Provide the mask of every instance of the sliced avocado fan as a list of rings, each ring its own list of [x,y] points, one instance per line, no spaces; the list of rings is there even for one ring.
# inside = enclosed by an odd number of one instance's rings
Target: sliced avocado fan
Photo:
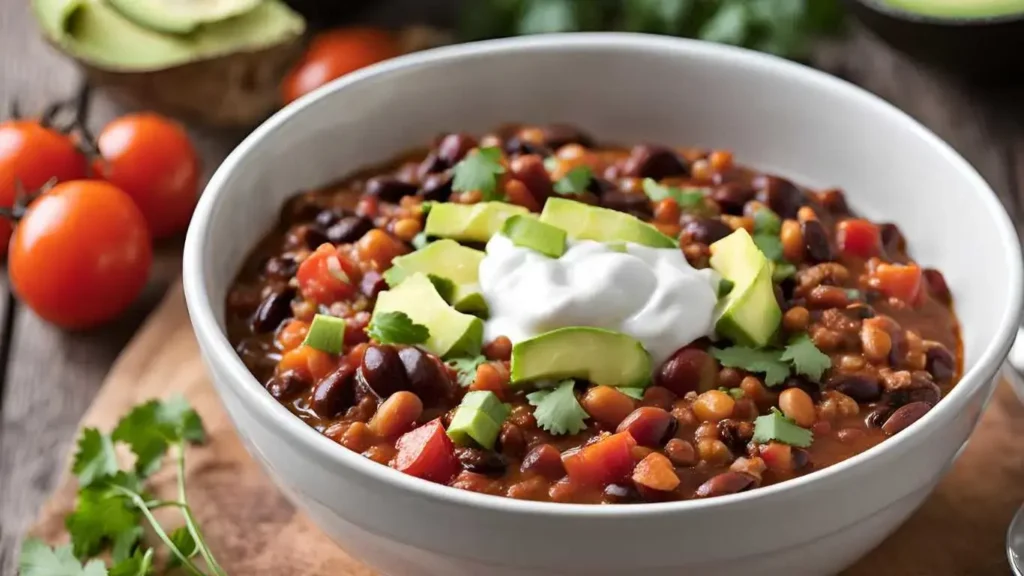
[[[242,15],[254,9],[260,4],[262,0],[106,0],[125,17],[146,28],[157,31],[178,34],[190,34],[202,25],[218,22]]]

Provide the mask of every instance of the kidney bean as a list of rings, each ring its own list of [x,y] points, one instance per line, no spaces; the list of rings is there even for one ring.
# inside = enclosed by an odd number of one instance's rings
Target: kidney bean
[[[327,419],[336,417],[355,402],[353,377],[356,371],[349,363],[342,363],[337,369],[322,379],[314,386],[310,402],[310,407],[319,417]]]
[[[274,398],[280,401],[287,401],[293,399],[300,393],[309,387],[309,381],[301,374],[293,370],[289,370],[280,374],[276,374],[267,381],[265,387]]]
[[[828,309],[845,308],[849,303],[848,295],[845,289],[835,286],[830,286],[823,285],[814,287],[806,297],[807,303],[809,307],[819,309],[825,309],[828,313]]]
[[[328,241],[327,236],[317,227],[309,225],[300,225],[294,229],[289,234],[290,238],[310,249],[315,249]]]
[[[544,166],[542,157],[530,154],[531,155],[522,155],[512,160],[509,166],[512,178],[520,180],[538,203],[543,204],[547,197],[553,195],[553,187],[550,176]]]
[[[398,351],[391,345],[369,345],[364,353],[358,373],[361,379],[372,393],[380,400],[385,399],[397,391],[410,389],[410,383]]]
[[[451,173],[447,172],[430,174],[423,179],[417,195],[426,201],[447,202],[452,193],[452,184],[453,178]]]
[[[569,125],[559,124],[552,124],[541,127],[544,144],[553,149],[557,149],[568,144],[578,144],[586,148],[590,148],[594,146],[594,141],[592,137],[578,129]]]
[[[477,146],[477,141],[473,136],[462,133],[452,133],[443,137],[437,148],[437,156],[439,160],[449,167],[453,166],[465,157],[469,151]]]
[[[464,470],[477,474],[488,476],[501,476],[507,468],[508,462],[502,455],[492,451],[473,448],[460,447],[456,449],[456,454]]]
[[[374,228],[373,221],[368,218],[360,216],[348,216],[343,218],[326,230],[326,237],[331,243],[338,244],[344,244],[353,243],[362,238],[362,236]]]
[[[716,187],[711,191],[711,199],[715,201],[720,207],[724,213],[734,215],[742,215],[746,203],[753,199],[756,195],[756,191],[748,185],[737,182],[729,182]]]
[[[676,399],[676,395],[666,388],[659,386],[650,386],[644,392],[641,402],[641,406],[648,406],[660,408],[666,410],[670,410]]]
[[[625,163],[623,168],[625,176],[640,178],[651,178],[658,180],[674,176],[683,176],[688,175],[689,171],[684,161],[670,148],[654,145],[638,145],[633,147],[628,158]]]
[[[539,444],[531,449],[523,459],[521,466],[522,472],[532,472],[553,480],[563,477],[566,473],[561,459],[561,455],[557,448],[550,444]]]
[[[886,256],[891,260],[896,261],[901,260],[902,256],[905,252],[906,242],[904,237],[896,225],[889,223],[882,223],[879,227],[883,251]]]
[[[871,428],[881,428],[884,423],[893,412],[893,406],[885,402],[880,402],[865,416],[865,424]]]
[[[861,403],[868,403],[878,400],[882,393],[882,386],[877,376],[865,373],[857,373],[853,374],[833,374],[826,383],[826,387],[842,393]]]
[[[673,438],[668,441],[664,447],[664,451],[666,455],[674,465],[685,467],[693,466],[697,461],[696,452],[692,444],[688,441],[677,438]]]
[[[687,220],[683,227],[683,235],[688,238],[693,242],[709,245],[727,236],[733,232],[733,229],[719,219],[698,217]]]
[[[503,149],[509,157],[515,157],[528,154],[538,155],[542,157],[553,155],[554,151],[548,146],[527,141],[521,138],[517,135],[513,135],[504,142]]]
[[[422,182],[428,175],[442,172],[451,167],[441,159],[436,151],[431,151],[420,163],[416,170],[418,178]]]
[[[399,202],[403,197],[413,195],[417,192],[417,186],[408,182],[402,181],[390,176],[376,176],[371,178],[366,182],[364,194],[378,198],[382,201],[393,203]]]
[[[521,428],[509,422],[504,422],[502,426],[497,442],[495,450],[505,455],[517,458],[521,457],[526,449],[526,440]]]
[[[758,189],[756,193],[756,198],[775,212],[784,219],[795,219],[799,208],[807,204],[808,200],[804,193],[790,181],[774,176],[759,176],[753,180],[754,187]]]
[[[935,299],[944,304],[949,305],[952,301],[951,293],[942,273],[934,268],[927,268],[923,270],[923,274],[928,291]]]
[[[616,433],[628,432],[640,446],[660,447],[670,436],[671,426],[674,422],[672,416],[664,409],[648,406],[644,406],[633,411],[622,421],[616,429]]]
[[[292,317],[291,301],[298,295],[294,288],[287,288],[281,291],[272,293],[263,300],[252,317],[251,326],[255,332],[264,333],[275,331],[283,321]]]
[[[899,408],[890,415],[882,426],[882,430],[887,436],[891,436],[903,430],[918,420],[928,412],[932,406],[923,402],[912,402]]]
[[[823,192],[819,195],[819,199],[824,208],[833,214],[841,216],[851,214],[846,201],[844,193],[840,190],[836,189],[831,189]]]
[[[724,443],[735,453],[745,453],[747,444],[753,439],[754,428],[751,422],[732,419],[726,419],[718,422],[719,438]]]
[[[805,243],[806,253],[810,260],[815,263],[828,262],[834,260],[834,254],[830,244],[828,234],[819,220],[806,220],[800,224],[802,233]]]
[[[714,388],[717,381],[718,371],[718,365],[714,358],[707,352],[698,348],[684,347],[674,353],[660,368],[655,377],[655,383],[670,390],[678,396],[682,396],[691,391],[702,392]]]
[[[451,384],[446,374],[442,369],[439,362],[433,357],[413,346],[401,348],[398,355],[412,391],[429,404],[434,403],[442,399],[450,398],[453,392]]]
[[[914,402],[921,402],[933,405],[937,404],[941,397],[941,390],[937,385],[926,378],[916,375],[912,375],[910,386],[906,388],[892,391],[886,394],[886,399],[892,406],[900,406]]]
[[[936,382],[944,384],[951,382],[955,373],[956,365],[956,360],[953,355],[946,347],[941,344],[936,343],[926,348],[926,370],[932,375]]]
[[[297,273],[298,264],[292,257],[283,255],[281,256],[275,256],[268,259],[263,268],[263,273],[266,277],[281,279],[289,279]]]
[[[755,486],[757,482],[756,478],[748,474],[740,472],[728,471],[713,477],[699,486],[694,494],[695,498],[706,498],[720,496],[742,492]]]
[[[631,214],[643,219],[650,219],[653,215],[653,209],[649,200],[645,194],[629,193],[616,190],[608,192],[601,196],[600,201],[601,206],[607,208]]]

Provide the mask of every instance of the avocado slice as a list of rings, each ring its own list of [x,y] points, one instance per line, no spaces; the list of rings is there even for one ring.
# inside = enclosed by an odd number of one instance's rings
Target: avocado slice
[[[742,228],[710,245],[711,255],[710,266],[725,279],[733,283],[733,287],[724,298],[719,300],[717,313],[716,332],[743,346],[762,347],[767,345],[781,323],[781,310],[775,297],[772,277],[773,265],[756,246],[748,232]]]
[[[427,216],[424,232],[429,237],[437,237],[472,242],[486,242],[500,230],[505,220],[514,215],[521,214],[529,214],[529,210],[521,206],[500,202],[485,202],[470,205],[454,203],[436,203],[432,205]]]
[[[586,239],[604,242],[629,242],[657,248],[672,248],[677,246],[676,241],[663,234],[651,225],[633,216],[626,213],[590,205],[562,198],[548,198],[540,217],[540,221],[565,230],[571,238]]]
[[[487,307],[478,283],[478,268],[485,255],[483,252],[463,246],[451,239],[443,239],[431,243],[413,253],[393,259],[391,268],[385,272],[384,278],[390,287],[394,288],[413,273],[420,272],[449,280],[453,283],[454,289],[451,294],[440,294],[459,312],[487,314]]]
[[[651,379],[652,362],[651,357],[640,342],[624,334],[600,328],[586,327],[568,327],[554,330],[517,343],[513,346],[510,372],[513,385],[540,380],[573,378],[587,380],[594,384],[622,387],[645,387]]]
[[[141,26],[155,31],[176,34],[190,34],[202,25],[218,22],[242,15],[254,9],[260,4],[261,0],[105,0],[126,18]]]
[[[423,345],[424,349],[439,356],[475,356],[479,353],[482,343],[484,324],[479,318],[458,312],[442,299],[427,275],[421,272],[416,272],[404,279],[396,288],[379,293],[373,313],[402,312],[409,316],[415,323],[426,326],[429,331],[429,338]]]
[[[531,215],[515,215],[505,220],[500,233],[510,239],[514,245],[529,248],[552,258],[558,258],[565,254],[567,234],[563,229],[539,221]]]
[[[457,444],[464,446],[471,444],[470,439],[486,449],[492,449],[500,431],[502,424],[509,414],[510,408],[502,402],[492,391],[471,391],[465,395],[457,409],[447,430],[449,437]]]

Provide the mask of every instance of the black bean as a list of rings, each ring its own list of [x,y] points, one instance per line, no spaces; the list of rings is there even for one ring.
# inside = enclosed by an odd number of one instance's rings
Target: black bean
[[[402,348],[398,353],[400,359],[412,391],[423,400],[425,404],[429,405],[451,397],[453,392],[451,381],[442,369],[438,360],[417,348],[411,346]]]
[[[630,485],[614,484],[610,484],[604,488],[604,494],[609,501],[617,503],[630,503],[642,501],[641,495],[635,487]]]
[[[474,473],[489,476],[499,476],[504,474],[509,462],[500,454],[493,451],[461,447],[456,449],[457,456],[463,468],[468,471]]]
[[[361,365],[358,372],[361,380],[372,393],[380,400],[384,400],[395,392],[410,389],[410,384],[398,351],[391,345],[370,345],[364,353]]]
[[[819,220],[808,220],[801,223],[801,229],[808,257],[814,263],[830,262],[835,258],[830,243],[828,234]]]
[[[293,288],[287,288],[281,291],[270,294],[258,307],[251,321],[251,327],[256,332],[265,333],[275,331],[281,323],[293,315],[291,305],[297,291]]]
[[[283,255],[269,258],[264,265],[263,271],[264,275],[271,278],[284,279],[288,279],[296,274],[298,266],[297,262],[290,256]]]
[[[372,270],[365,273],[360,282],[360,289],[361,293],[369,298],[374,298],[382,291],[387,290],[388,286],[382,275],[378,272]]]
[[[306,377],[299,373],[293,370],[289,370],[283,373],[274,375],[264,386],[272,396],[279,401],[286,402],[292,400],[300,393],[308,388],[310,383]]]
[[[878,377],[870,374],[834,374],[827,380],[826,387],[837,391],[850,397],[859,403],[867,403],[876,401],[881,397],[882,387]]]
[[[460,133],[453,133],[445,136],[438,145],[437,152],[437,156],[439,160],[449,167],[453,166],[465,157],[468,152],[477,146],[477,140],[471,135]]]
[[[791,449],[791,463],[793,470],[800,470],[810,464],[810,456],[808,451],[804,449],[795,447]]]
[[[314,250],[321,245],[330,242],[328,237],[319,227],[306,226],[303,232],[304,243],[309,249]]]
[[[895,260],[905,252],[906,242],[904,237],[899,229],[895,224],[887,223],[880,224],[880,234],[883,250],[888,257]]]
[[[310,407],[319,417],[327,419],[336,417],[355,403],[355,392],[354,381],[355,369],[347,363],[342,363],[337,369],[326,376],[315,385],[310,400]]]
[[[586,148],[590,148],[594,146],[594,141],[589,135],[574,127],[562,124],[552,124],[541,127],[545,145],[554,150],[556,150],[568,144],[578,144]]]
[[[926,370],[931,374],[937,383],[944,384],[951,382],[955,373],[956,365],[956,360],[952,353],[944,346],[940,344],[937,344],[929,347],[926,351]]]
[[[871,428],[881,428],[885,422],[892,413],[894,409],[890,404],[884,402],[880,402],[865,416],[865,424]]]
[[[365,234],[374,228],[373,221],[368,218],[361,216],[346,216],[326,230],[327,239],[334,244],[342,244],[353,243],[359,240]]]
[[[808,198],[798,187],[788,180],[773,176],[760,176],[754,179],[754,186],[758,189],[756,196],[758,200],[769,207],[781,217],[792,219],[796,218],[798,210],[809,202]]]
[[[654,145],[638,145],[633,147],[629,156],[624,165],[624,175],[639,178],[651,178],[657,180],[675,176],[685,176],[689,174],[688,168],[684,161],[670,148]]]
[[[751,475],[740,472],[729,471],[717,475],[700,485],[695,492],[695,498],[706,498],[731,494],[738,493],[756,486],[757,479]]]
[[[936,405],[941,398],[941,390],[938,385],[926,377],[915,374],[912,376],[910,388],[891,392],[889,394],[891,404],[898,406],[915,402],[922,402],[932,405]]]
[[[635,193],[629,193],[618,191],[611,191],[605,193],[600,199],[600,205],[603,207],[631,214],[644,219],[650,219],[653,215],[653,210],[650,202],[646,195]]]
[[[315,222],[318,227],[325,230],[337,222],[342,218],[349,215],[348,211],[335,207],[325,208],[319,211],[315,218]]]
[[[883,432],[888,436],[892,436],[908,427],[926,414],[933,406],[923,402],[914,402],[903,406],[891,414],[882,426]]]
[[[450,167],[447,163],[440,159],[436,151],[431,151],[420,163],[417,169],[417,175],[422,182],[428,175],[445,171]]]
[[[415,184],[409,183],[390,176],[376,176],[367,181],[365,187],[365,194],[376,197],[385,202],[394,203],[399,202],[403,197],[416,194],[418,188]]]
[[[431,201],[444,202],[448,201],[452,193],[452,184],[453,178],[451,173],[447,172],[429,174],[423,181],[417,193],[417,195],[427,201]]]
[[[743,215],[744,205],[755,197],[756,191],[749,185],[737,182],[730,182],[715,187],[711,193],[711,199],[715,201],[719,206],[723,213],[735,215]]]
[[[290,223],[312,221],[321,211],[318,198],[310,194],[300,194],[288,200],[282,210],[282,221]]]
[[[949,305],[952,301],[952,297],[949,289],[944,277],[940,271],[932,268],[925,268],[923,273],[929,293],[937,300],[942,303]]]
[[[511,157],[534,154],[544,157],[553,155],[554,151],[546,145],[537,144],[523,140],[518,136],[514,135],[505,141],[503,148],[506,153]]]
[[[826,191],[821,194],[820,199],[822,206],[832,214],[842,216],[851,214],[843,192],[836,189],[832,189]]]
[[[730,419],[725,419],[718,422],[719,437],[724,444],[733,452],[739,454],[745,453],[747,445],[753,437],[754,430],[752,423],[745,421]]]
[[[855,303],[846,307],[845,311],[848,316],[855,319],[868,319],[876,316],[876,311],[872,306],[862,303]]]
[[[587,191],[591,192],[598,197],[600,197],[607,193],[616,191],[617,187],[613,183],[606,179],[598,177],[592,177],[587,186]]]
[[[714,218],[698,217],[694,217],[687,220],[683,227],[683,235],[688,237],[694,242],[709,245],[727,236],[733,232],[732,228],[720,220]]]
[[[780,391],[789,388],[799,388],[808,394],[815,403],[819,402],[821,398],[821,387],[816,383],[802,376],[793,376],[786,379]]]

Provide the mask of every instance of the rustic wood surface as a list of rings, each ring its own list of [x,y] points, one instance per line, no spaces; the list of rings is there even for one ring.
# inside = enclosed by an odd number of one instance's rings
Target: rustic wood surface
[[[0,283],[0,575],[13,574],[20,538],[45,497],[57,486],[76,425],[92,401],[112,362],[179,270],[180,239],[162,244],[153,280],[138,305],[114,324],[94,331],[70,334],[48,326],[15,300],[4,283]],[[823,48],[814,60],[817,65],[875,92],[910,113],[949,142],[980,170],[999,194],[1022,230],[1024,223],[1024,114],[1021,90],[972,87],[925,68],[891,51],[858,29],[845,40]],[[26,0],[0,0],[0,107],[16,98],[24,111],[40,110],[48,101],[73,95],[80,79],[76,70],[38,38]],[[241,134],[192,129],[209,173],[238,139]],[[123,110],[99,94],[92,99],[90,125],[95,129]],[[409,17],[409,13],[391,6],[379,16],[381,20]],[[412,2],[419,12],[426,15],[428,2]]]

